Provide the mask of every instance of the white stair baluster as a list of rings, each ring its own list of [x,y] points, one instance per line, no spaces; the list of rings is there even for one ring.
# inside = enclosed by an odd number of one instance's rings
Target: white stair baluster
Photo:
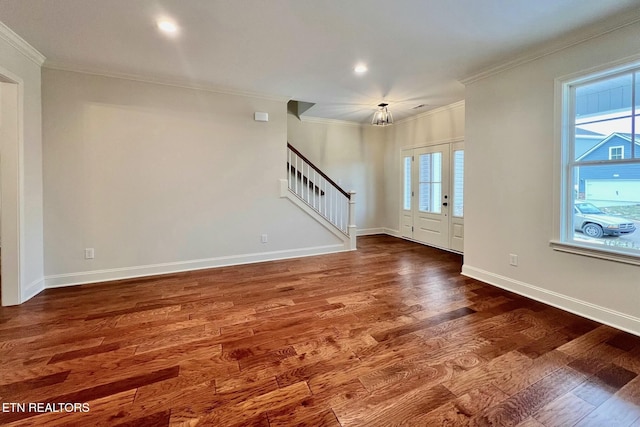
[[[355,193],[345,195],[343,190],[329,179],[325,178],[325,174],[307,161],[305,157],[288,144],[287,149],[287,157],[288,189],[317,213],[350,238],[350,248],[355,250],[355,230],[353,205],[356,203],[351,199]]]

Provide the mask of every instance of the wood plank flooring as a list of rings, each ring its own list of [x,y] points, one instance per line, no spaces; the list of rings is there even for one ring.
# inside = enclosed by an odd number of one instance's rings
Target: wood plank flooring
[[[640,426],[640,338],[459,275],[462,258],[456,255],[386,236],[359,237],[359,251],[45,291],[22,306],[0,308],[0,424],[14,426],[197,426],[532,426]],[[11,411],[11,405],[28,403],[57,404],[58,412]],[[61,403],[88,403],[88,411],[69,412]]]

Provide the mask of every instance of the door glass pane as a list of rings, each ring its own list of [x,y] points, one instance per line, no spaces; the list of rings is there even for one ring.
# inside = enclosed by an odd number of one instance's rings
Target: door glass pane
[[[442,153],[438,152],[432,154],[433,160],[432,164],[433,166],[433,170],[432,181],[435,182],[441,182],[442,170]]]
[[[441,207],[442,193],[441,189],[442,185],[442,153],[437,152],[432,154],[432,189],[433,187],[432,196],[432,205],[433,207],[431,212],[436,213],[441,213]]]
[[[404,157],[403,187],[403,210],[411,210],[411,191],[412,193],[411,184],[411,162],[412,158],[412,156]]]
[[[419,157],[419,210],[423,212],[430,212],[431,204],[430,192],[431,170],[431,154],[421,154]]]
[[[419,210],[423,212],[437,213],[441,213],[442,181],[442,153],[431,153],[429,154],[421,154],[419,157]]]
[[[640,250],[640,239],[638,234],[640,226],[640,172],[640,164],[607,164],[573,167],[574,193],[574,205],[572,221],[573,225],[573,241],[630,249]]]
[[[462,150],[454,150],[453,165],[453,195],[452,199],[453,205],[453,216],[458,217],[463,217],[464,194],[464,151]]]
[[[420,167],[419,182],[431,182],[431,154],[420,154]]]
[[[420,185],[419,210],[423,212],[431,212],[431,183],[422,183],[421,181]]]
[[[630,143],[632,126],[632,74],[626,74],[577,86],[575,96],[575,147],[574,160],[580,161],[617,160],[609,157],[609,147],[613,145],[622,146],[626,145],[625,153],[628,159],[631,152],[631,147]]]
[[[432,186],[432,208],[431,212],[434,213],[441,213],[441,205],[440,201],[442,198],[441,185],[442,184],[438,182],[438,183],[435,182],[431,184]]]

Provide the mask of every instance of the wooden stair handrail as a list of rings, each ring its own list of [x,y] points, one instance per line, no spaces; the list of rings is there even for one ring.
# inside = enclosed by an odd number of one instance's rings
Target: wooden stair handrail
[[[325,179],[334,187],[348,199],[351,200],[351,195],[344,190],[316,166],[307,158],[294,147],[289,143],[287,143],[287,147],[303,160],[310,166],[320,175]]]

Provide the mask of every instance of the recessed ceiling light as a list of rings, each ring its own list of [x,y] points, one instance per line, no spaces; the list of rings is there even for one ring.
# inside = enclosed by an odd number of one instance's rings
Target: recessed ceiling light
[[[368,70],[367,66],[364,64],[357,64],[354,68],[354,72],[358,74],[362,74],[367,72]]]
[[[175,34],[178,32],[178,28],[176,24],[174,22],[167,20],[159,20],[157,23],[158,28],[163,32],[169,34]]]

